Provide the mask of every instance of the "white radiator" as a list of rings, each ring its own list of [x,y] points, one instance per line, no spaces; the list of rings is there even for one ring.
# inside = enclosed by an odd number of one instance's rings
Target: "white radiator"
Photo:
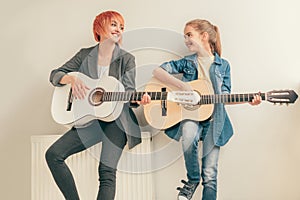
[[[143,133],[144,137],[142,143],[129,151],[126,145],[118,166],[116,200],[155,200],[153,182],[151,171],[151,144],[150,137],[147,136],[148,133]],[[56,185],[49,170],[45,160],[45,152],[54,141],[60,137],[60,135],[45,135],[41,136],[31,136],[31,156],[32,160],[31,173],[31,200],[64,200],[63,196]],[[101,144],[97,144],[87,150],[69,157],[66,161],[73,174],[81,200],[92,200],[96,199],[99,184],[98,179],[98,162]]]

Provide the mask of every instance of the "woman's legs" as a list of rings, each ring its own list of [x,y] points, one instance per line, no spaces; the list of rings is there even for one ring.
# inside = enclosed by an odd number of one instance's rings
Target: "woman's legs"
[[[127,141],[126,134],[119,128],[115,122],[107,123],[101,126],[105,129],[104,130],[105,134],[102,140],[102,150],[100,159],[100,163],[98,171],[99,171],[99,179],[100,183],[98,195],[96,200],[113,200],[115,196],[116,186],[116,174],[117,166],[123,150],[125,146]]]
[[[81,129],[77,129],[73,128],[66,133],[53,144],[49,148],[46,153],[46,160],[55,181],[57,185],[67,200],[79,200],[79,198],[74,179],[68,167],[65,162],[65,161],[69,156],[84,150],[94,144],[98,143],[101,139],[99,132],[95,130],[99,130],[99,124],[94,122],[91,126]]]
[[[115,195],[116,185],[116,171],[119,160],[127,141],[126,134],[119,128],[115,122],[108,123],[95,121],[92,124],[85,128],[77,129],[73,128],[66,133],[53,144],[46,152],[46,160],[56,183],[63,194],[66,200],[79,200],[79,198],[74,179],[65,161],[69,156],[82,151],[99,142],[102,141],[102,148],[99,165],[99,177],[100,185],[97,200],[113,200]]]

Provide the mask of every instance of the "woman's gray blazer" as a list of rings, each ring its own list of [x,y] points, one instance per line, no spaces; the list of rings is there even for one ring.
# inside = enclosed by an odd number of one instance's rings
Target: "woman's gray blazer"
[[[70,72],[80,72],[94,79],[98,78],[97,62],[98,60],[98,45],[87,48],[83,48],[73,57],[63,65],[60,67],[51,71],[50,78],[50,82],[55,86],[64,86],[59,83],[62,77],[66,74]],[[121,82],[125,88],[126,91],[135,90],[135,78],[136,72],[135,57],[131,54],[122,49],[117,45],[114,49],[110,66],[109,71],[109,76],[113,76]],[[134,113],[130,107],[137,107],[137,104],[127,103],[124,105],[122,113],[116,121],[123,129],[127,136],[129,148],[132,148],[141,142],[141,131],[138,122]]]

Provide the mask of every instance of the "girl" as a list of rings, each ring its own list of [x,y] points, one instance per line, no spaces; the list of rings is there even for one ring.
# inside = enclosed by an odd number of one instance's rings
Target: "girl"
[[[141,142],[140,135],[141,133],[135,115],[129,106],[137,104],[136,103],[125,104],[122,113],[116,121],[110,122],[103,122],[98,120],[94,120],[83,127],[73,127],[53,144],[46,152],[46,160],[56,183],[66,199],[71,200],[80,200],[73,177],[64,160],[70,156],[86,149],[97,143],[102,142],[102,148],[98,171],[100,184],[97,199],[113,200],[115,195],[116,183],[116,169],[123,149],[128,141],[129,148],[132,148]],[[124,19],[118,12],[112,11],[107,11],[96,16],[93,26],[94,37],[98,44],[89,48],[83,48],[72,58],[62,66],[52,71],[50,75],[50,82],[55,86],[62,86],[66,84],[71,84],[72,92],[73,96],[78,99],[83,99],[89,89],[82,80],[74,76],[68,75],[69,72],[77,71],[96,79],[100,79],[105,76],[112,76],[121,81],[127,91],[131,90],[135,90],[135,60],[134,56],[120,48],[119,46],[124,28]],[[139,103],[146,104],[151,98],[145,94]]]
[[[215,104],[212,118],[201,122],[189,120],[185,120],[178,124],[166,130],[165,133],[170,137],[178,141],[181,138],[188,181],[181,180],[184,185],[182,188],[176,188],[179,190],[178,199],[183,200],[191,199],[200,181],[200,175],[202,179],[203,190],[202,195],[202,200],[215,200],[217,196],[217,170],[220,147],[226,144],[231,137],[233,133],[232,127],[223,104]],[[220,34],[218,28],[206,20],[196,19],[186,23],[184,30],[185,45],[193,54],[185,57],[179,60],[164,63],[159,67],[153,71],[153,75],[158,79],[168,85],[172,85],[176,87],[180,90],[193,90],[186,82],[198,79],[206,79],[210,86],[213,93],[218,94],[229,94],[231,90],[230,65],[225,59],[221,58],[221,47]],[[203,150],[201,172],[200,170],[198,156],[198,144],[199,140],[203,141]],[[259,104],[261,100],[260,96],[255,96],[250,104],[255,105]],[[183,73],[182,81],[173,77],[169,74],[178,74]]]

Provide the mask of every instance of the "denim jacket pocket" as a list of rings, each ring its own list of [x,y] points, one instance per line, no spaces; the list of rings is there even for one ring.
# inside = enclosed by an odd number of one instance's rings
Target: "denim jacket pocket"
[[[191,81],[192,79],[193,81],[196,73],[196,70],[194,68],[190,67],[187,67],[183,69],[183,77],[187,80]]]

